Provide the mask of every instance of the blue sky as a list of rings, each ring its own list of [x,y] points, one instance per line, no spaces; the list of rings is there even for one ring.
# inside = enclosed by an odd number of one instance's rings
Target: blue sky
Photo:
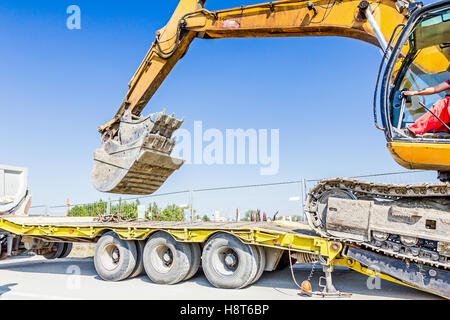
[[[187,165],[170,177],[160,192],[197,188],[259,183],[310,178],[356,175],[403,170],[394,161],[387,150],[384,135],[373,126],[372,107],[373,90],[380,57],[377,47],[351,39],[327,37],[323,38],[282,38],[262,39],[194,40],[187,55],[177,65],[146,108],[144,114],[165,109],[185,118],[184,129],[192,130],[194,120],[202,120],[204,128],[216,128],[223,131],[228,128],[280,129],[280,170],[276,176],[260,176],[259,166],[241,165]],[[154,39],[155,31],[166,23],[177,4],[177,0],[155,1],[42,1],[21,0],[0,2],[0,84],[1,140],[0,163],[28,167],[30,171],[29,183],[34,195],[34,204],[63,204],[68,196],[74,203],[92,201],[105,196],[95,191],[91,184],[92,154],[101,142],[96,127],[110,120],[125,95],[128,83]],[[66,25],[66,7],[75,3],[81,8],[82,30],[67,30]],[[209,0],[205,6],[211,10],[255,3],[259,1]],[[271,198],[270,192],[259,196]],[[232,197],[246,197],[238,194]]]

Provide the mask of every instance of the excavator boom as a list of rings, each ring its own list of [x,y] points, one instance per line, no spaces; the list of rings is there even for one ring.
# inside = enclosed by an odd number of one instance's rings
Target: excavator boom
[[[128,91],[114,118],[109,122],[99,127],[101,133],[111,129],[125,115],[126,110],[135,115],[139,115],[177,62],[183,57],[194,38],[212,39],[235,38],[275,37],[336,36],[352,38],[364,41],[380,47],[380,35],[388,40],[396,26],[406,21],[412,5],[406,1],[382,0],[371,6],[368,1],[354,0],[331,1],[326,0],[312,1],[276,1],[215,11],[209,11],[203,8],[205,1],[197,0],[181,0],[167,25],[156,33],[156,38],[144,59],[128,85]],[[368,9],[380,29],[375,31],[366,15]]]

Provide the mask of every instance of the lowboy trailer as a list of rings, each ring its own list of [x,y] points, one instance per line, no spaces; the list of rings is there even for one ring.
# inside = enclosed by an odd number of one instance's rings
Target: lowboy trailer
[[[118,281],[137,276],[145,272],[152,281],[159,284],[174,284],[191,278],[201,266],[209,282],[216,287],[234,289],[246,287],[258,281],[264,271],[272,271],[293,261],[299,263],[318,263],[322,265],[325,276],[321,278],[320,285],[324,290],[312,294],[327,296],[340,296],[344,294],[335,289],[332,280],[333,266],[344,266],[368,276],[372,276],[408,286],[450,299],[450,273],[447,269],[437,268],[383,255],[354,243],[343,243],[318,236],[308,225],[297,223],[275,222],[176,222],[101,220],[91,217],[53,217],[5,216],[0,219],[0,233],[5,240],[1,250],[8,255],[15,255],[25,249],[52,259],[65,257],[69,254],[74,242],[96,243],[94,258],[95,269],[101,278],[108,281]]]

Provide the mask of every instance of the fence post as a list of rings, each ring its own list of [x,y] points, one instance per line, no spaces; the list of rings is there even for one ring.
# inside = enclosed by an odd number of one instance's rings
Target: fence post
[[[306,194],[306,181],[303,177],[301,180],[301,200],[301,221],[305,221],[305,215],[304,208],[306,197],[305,192]]]
[[[138,205],[137,208],[138,213],[137,214],[137,218],[140,220],[145,220],[145,205]]]
[[[106,210],[106,214],[108,217],[111,213],[111,200],[112,199],[108,198]]]
[[[193,214],[194,210],[193,208],[194,202],[193,204],[194,200],[194,193],[192,189],[189,192],[189,199],[190,215],[190,221],[193,222]]]
[[[70,212],[71,203],[69,198],[67,198],[66,202],[67,208],[66,212],[66,216],[69,216]]]

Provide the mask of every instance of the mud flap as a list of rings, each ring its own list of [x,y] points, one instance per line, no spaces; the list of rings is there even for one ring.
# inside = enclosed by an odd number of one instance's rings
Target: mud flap
[[[346,251],[345,256],[354,260],[369,268],[374,269],[381,273],[392,277],[404,283],[424,291],[450,299],[450,272],[446,270],[431,267],[412,263],[396,259],[382,255],[366,250],[357,247],[349,246]]]

